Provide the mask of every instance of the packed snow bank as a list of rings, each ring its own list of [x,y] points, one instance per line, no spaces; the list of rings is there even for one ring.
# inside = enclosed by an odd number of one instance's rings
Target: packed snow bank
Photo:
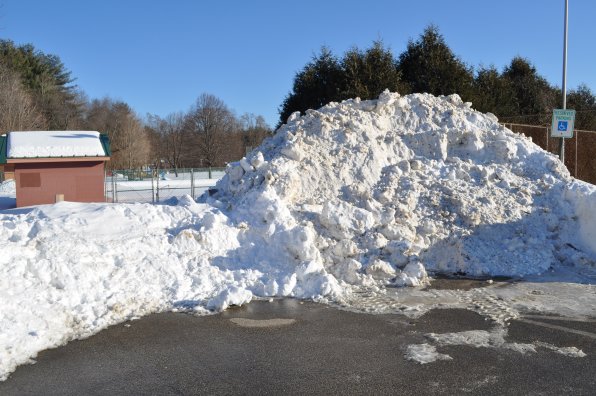
[[[38,208],[26,214],[0,216],[0,378],[5,378],[16,366],[34,357],[38,351],[92,334],[112,324],[153,312],[176,309],[206,313],[249,302],[253,297],[287,296],[348,302],[357,299],[359,288],[382,293],[384,285],[415,286],[427,283],[427,271],[476,275],[522,276],[539,273],[562,264],[593,266],[596,250],[593,223],[594,188],[572,180],[558,160],[526,139],[500,126],[494,116],[477,113],[455,96],[384,94],[376,101],[353,100],[331,104],[301,117],[295,114],[286,125],[249,156],[230,166],[217,186],[218,192],[196,203],[186,195],[175,206],[140,204],[78,204],[65,202]]]
[[[7,180],[0,183],[0,194],[5,195],[14,195],[16,191],[16,185],[14,180]]]
[[[585,248],[596,254],[596,186],[576,180],[570,187],[567,192],[567,198],[574,206],[579,225],[579,237]]]
[[[474,111],[456,95],[440,97],[424,94],[404,96],[386,92],[376,101],[349,100],[342,103],[332,103],[316,111],[309,110],[304,117],[294,114],[275,136],[246,158],[229,168],[227,174],[217,185],[220,192],[206,201],[228,212],[235,221],[245,221],[261,235],[265,244],[278,245],[280,229],[304,234],[309,246],[308,256],[300,260],[314,262],[341,282],[365,285],[379,279],[391,280],[400,285],[423,284],[427,271],[483,276],[501,275],[518,277],[543,272],[561,263],[573,265],[579,262],[594,265],[593,192],[583,183],[573,183],[569,173],[556,157],[539,148],[528,139],[499,125],[495,116]],[[577,236],[578,217],[582,232]]]

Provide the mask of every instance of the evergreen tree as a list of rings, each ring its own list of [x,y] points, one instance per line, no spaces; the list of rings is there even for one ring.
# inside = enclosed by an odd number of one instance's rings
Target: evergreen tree
[[[424,92],[436,95],[445,95],[457,93],[466,101],[472,98],[473,71],[452,52],[445,42],[443,37],[436,26],[431,25],[425,29],[418,41],[409,41],[406,51],[399,56],[399,66],[404,82],[408,84],[411,92]]]
[[[70,72],[65,67],[58,56],[44,53],[36,50],[31,44],[16,46],[11,40],[0,40],[0,63],[19,74],[25,87],[32,96],[34,104],[42,113],[47,122],[50,129],[70,129],[75,128],[80,125],[84,103],[81,102],[79,93]]]
[[[546,80],[538,74],[534,66],[527,60],[521,57],[515,57],[511,62],[504,70],[502,75],[511,85],[513,89],[511,113],[501,114],[504,116],[515,116],[526,115],[526,117],[517,118],[516,122],[543,123],[550,117],[551,110],[559,105],[557,99],[558,98],[556,89],[550,86]]]
[[[381,41],[375,41],[372,47],[363,52],[356,48],[352,49],[345,54],[341,63],[344,80],[344,88],[342,94],[342,99],[353,98],[358,97],[362,99],[370,99],[377,98],[381,92],[387,89],[394,92],[403,92],[404,88],[400,77],[397,62],[389,49],[384,48]]]
[[[316,109],[330,102],[343,100],[358,97],[362,99],[373,99],[386,89],[403,92],[404,88],[400,81],[400,75],[397,63],[389,49],[384,48],[381,41],[373,42],[373,46],[365,51],[354,48],[346,52],[341,60],[334,56],[329,49],[323,47],[320,54],[314,58],[295,77],[292,91],[285,99],[280,109],[280,123],[285,122],[290,114],[296,111],[303,112],[308,109]]]
[[[515,110],[512,100],[514,93],[513,87],[511,81],[503,77],[494,66],[484,68],[480,68],[477,73],[473,83],[474,89],[473,103],[475,109],[484,112],[490,112],[498,116],[503,115],[513,114]]]
[[[591,130],[596,131],[596,98],[593,92],[585,84],[581,84],[577,89],[570,91],[567,97],[567,107],[576,110],[576,114],[575,127],[579,129]]]
[[[304,112],[308,109],[316,109],[332,101],[337,101],[341,99],[342,83],[343,76],[340,63],[328,48],[323,47],[320,54],[316,56],[296,75],[294,79],[292,92],[286,96],[280,110],[280,123],[285,122],[290,115],[296,111]]]

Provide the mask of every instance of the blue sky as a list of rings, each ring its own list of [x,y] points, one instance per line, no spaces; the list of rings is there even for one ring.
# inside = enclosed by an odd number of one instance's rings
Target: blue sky
[[[279,105],[290,90],[294,75],[326,44],[337,56],[353,46],[365,48],[379,38],[397,55],[405,50],[408,39],[416,39],[428,24],[436,23],[452,50],[466,62],[474,66],[493,64],[500,69],[516,55],[527,57],[551,83],[561,86],[564,0],[489,0],[331,1],[277,1],[103,0],[99,1],[67,0],[0,0],[0,37],[21,44],[30,43],[44,52],[58,55],[77,80],[77,84],[92,98],[107,96],[127,102],[142,116],[151,113],[163,116],[176,111],[186,111],[201,93],[206,92],[218,96],[239,115],[246,112],[263,115],[272,127],[277,123]],[[583,82],[596,91],[596,0],[570,0],[568,87],[573,88]]]

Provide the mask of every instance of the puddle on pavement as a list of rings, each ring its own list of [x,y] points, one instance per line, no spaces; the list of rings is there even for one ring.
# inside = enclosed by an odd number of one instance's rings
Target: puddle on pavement
[[[295,323],[297,321],[294,319],[290,319],[280,318],[260,320],[251,319],[243,318],[231,318],[230,321],[235,324],[241,327],[252,328],[263,328],[276,327],[287,326]]]
[[[511,281],[512,278],[498,277],[482,279],[462,278],[456,278],[437,275],[432,278],[429,285],[422,290],[463,290],[463,291],[490,286],[496,283],[501,283]]]

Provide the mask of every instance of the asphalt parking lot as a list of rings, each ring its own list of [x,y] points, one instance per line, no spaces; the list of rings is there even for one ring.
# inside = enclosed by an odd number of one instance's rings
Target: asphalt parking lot
[[[421,364],[405,358],[408,345],[429,342],[426,334],[492,329],[496,325],[474,312],[460,309],[434,310],[415,320],[399,315],[375,315],[349,312],[321,304],[284,299],[271,301],[257,301],[216,315],[199,317],[181,313],[161,313],[113,326],[85,340],[73,341],[62,347],[40,353],[36,364],[20,366],[5,382],[0,383],[0,395],[163,395],[228,394],[518,394],[594,394],[596,381],[596,322],[537,316],[512,321],[508,327],[507,342],[546,343],[559,347],[577,347],[588,356],[571,357],[542,348],[535,353],[522,353],[504,348],[489,348],[457,345],[436,347],[440,353],[447,354],[453,359]]]

